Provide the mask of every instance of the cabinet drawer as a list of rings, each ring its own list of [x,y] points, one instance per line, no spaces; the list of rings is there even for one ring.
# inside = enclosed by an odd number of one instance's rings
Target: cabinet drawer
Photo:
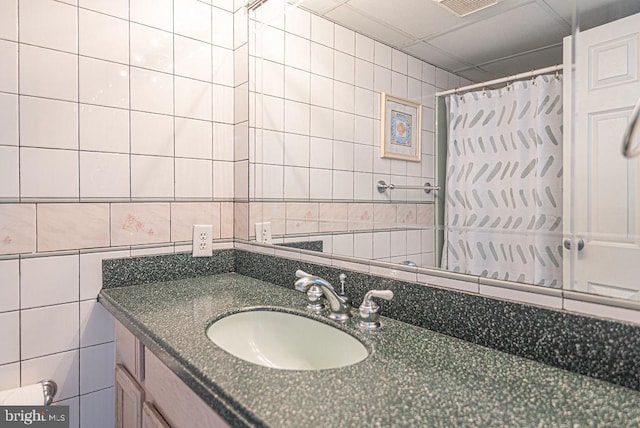
[[[147,397],[164,417],[173,428],[225,428],[230,426],[197,395],[176,375],[167,367],[152,353],[145,348],[145,380],[144,384]]]
[[[144,379],[144,347],[140,342],[129,330],[116,320],[115,330],[116,342],[116,364],[122,364],[138,383],[142,383]]]
[[[142,428],[171,428],[170,426],[159,413],[151,403],[145,402],[142,409]]]

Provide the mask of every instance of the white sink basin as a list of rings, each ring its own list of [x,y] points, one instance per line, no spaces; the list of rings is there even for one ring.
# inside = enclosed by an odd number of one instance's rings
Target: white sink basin
[[[287,313],[264,310],[254,310],[230,315],[215,322],[207,330],[207,336],[217,345],[234,356],[249,362],[268,367],[287,370],[317,370],[344,367],[364,360],[369,355],[366,347],[354,337],[334,327],[305,317]]]

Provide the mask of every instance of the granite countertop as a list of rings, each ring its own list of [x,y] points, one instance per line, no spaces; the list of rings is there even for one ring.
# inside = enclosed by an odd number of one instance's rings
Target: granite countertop
[[[213,344],[206,336],[206,327],[220,317],[250,307],[272,308],[319,318],[304,311],[306,296],[299,292],[234,273],[107,289],[100,292],[100,301],[110,311],[204,400],[234,426],[567,426],[637,426],[640,422],[640,392],[476,345],[398,321],[382,317],[383,330],[373,333],[361,332],[357,327],[357,317],[340,328],[359,338],[372,352],[364,361],[348,367],[318,371],[289,371],[272,369],[240,360]]]

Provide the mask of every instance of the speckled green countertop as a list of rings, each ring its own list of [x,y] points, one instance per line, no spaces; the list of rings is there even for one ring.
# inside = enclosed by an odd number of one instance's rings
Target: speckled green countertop
[[[304,314],[305,296],[299,292],[233,273],[101,290],[100,301],[196,392],[233,425],[285,426],[493,426],[640,426],[640,392],[493,350],[383,317],[384,330],[374,333],[359,332],[356,319],[340,327],[357,337],[372,351],[367,359],[350,367],[318,371],[286,371],[267,368],[237,359],[210,342],[205,333],[206,327],[222,316],[249,307],[269,307]]]

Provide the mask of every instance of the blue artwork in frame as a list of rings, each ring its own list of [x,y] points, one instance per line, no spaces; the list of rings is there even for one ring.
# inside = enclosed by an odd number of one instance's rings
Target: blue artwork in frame
[[[421,158],[421,123],[422,115],[420,103],[405,99],[399,98],[382,92],[381,97],[381,121],[380,156],[384,158],[390,158],[410,161],[419,162]]]
[[[412,116],[409,114],[393,110],[392,109],[390,118],[391,124],[391,144],[400,145],[406,147],[411,147],[412,145],[411,137],[412,133]]]

